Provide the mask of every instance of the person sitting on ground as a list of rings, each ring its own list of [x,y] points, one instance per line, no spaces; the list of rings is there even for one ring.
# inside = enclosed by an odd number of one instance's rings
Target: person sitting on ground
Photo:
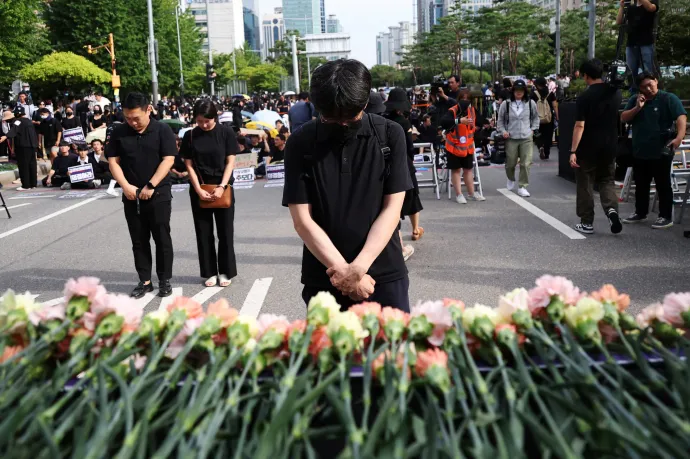
[[[95,105],[93,109],[93,115],[89,123],[90,132],[96,129],[108,127],[106,125],[106,120],[103,116],[102,108],[98,105]]]
[[[267,166],[273,163],[280,162],[284,160],[284,153],[285,145],[287,140],[285,136],[279,133],[273,140],[273,144],[270,149],[270,151],[265,157]]]
[[[256,153],[259,163],[255,171],[255,177],[258,179],[265,177],[265,163],[263,159],[270,151],[270,146],[268,142],[268,135],[264,132],[260,135],[249,135],[249,144],[247,147],[251,153]],[[263,143],[260,142],[263,138]]]
[[[96,180],[103,184],[109,184],[112,179],[112,176],[110,172],[109,163],[108,163],[104,153],[104,147],[103,142],[99,139],[95,139],[91,141],[91,146],[92,152],[88,154],[94,165],[94,175]]]
[[[68,175],[68,168],[76,165],[76,160],[70,152],[70,146],[66,141],[61,141],[59,147],[59,154],[54,160],[51,169],[46,177],[42,181],[43,187],[59,187],[64,190],[69,189],[70,187],[70,179]]]
[[[80,144],[78,147],[78,157],[76,158],[76,162],[73,162],[70,167],[75,166],[82,166],[90,164],[95,176],[95,172],[97,165],[95,159],[89,156],[89,148],[87,144]],[[80,182],[71,183],[71,189],[91,189],[100,187],[102,181],[98,180],[89,180]],[[70,176],[72,172],[68,171],[67,175]]]
[[[285,126],[282,120],[276,120],[275,125],[276,126],[276,130],[278,130],[279,134],[283,134],[286,138],[287,139],[289,137],[290,133],[289,129]]]

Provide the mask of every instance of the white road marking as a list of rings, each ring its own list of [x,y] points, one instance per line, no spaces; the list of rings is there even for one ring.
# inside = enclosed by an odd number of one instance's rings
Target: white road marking
[[[77,208],[81,207],[94,201],[100,198],[98,197],[94,197],[83,201],[45,216],[1,234],[0,235],[0,240],[11,235],[22,231],[26,229],[44,222],[50,219],[68,212]]]
[[[240,314],[254,317],[256,318],[259,314],[268,291],[272,282],[272,278],[263,278],[255,280],[255,281],[247,296],[241,309],[240,310]]]
[[[10,210],[21,207],[31,205],[31,203],[22,203],[24,204],[20,204],[7,207],[8,210]]]
[[[152,292],[147,292],[143,297],[136,300],[138,306],[142,308],[143,310],[156,296],[156,294]]]
[[[54,194],[44,194],[46,195],[28,196],[17,196],[8,198],[9,200],[24,199],[34,199],[47,198],[51,198],[55,196]]]
[[[569,238],[573,240],[587,239],[584,235],[576,231],[537,207],[507,189],[498,189],[498,191],[509,199],[525,209]]]
[[[192,299],[198,302],[203,305],[206,301],[222,290],[225,287],[216,286],[214,287],[206,287],[201,291],[192,297]]]
[[[172,294],[169,297],[163,298],[158,309],[159,310],[163,310],[167,308],[167,306],[173,302],[175,298],[179,297],[183,295],[183,288],[181,287],[180,287],[173,288]]]
[[[45,307],[47,307],[54,306],[63,302],[64,301],[64,297],[60,297],[45,302],[41,302],[41,304]]]

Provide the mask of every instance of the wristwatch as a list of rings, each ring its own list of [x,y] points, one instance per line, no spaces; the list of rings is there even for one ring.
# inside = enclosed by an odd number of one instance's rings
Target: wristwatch
[[[218,184],[216,188],[220,188],[218,187],[225,189],[227,189],[228,185],[226,184],[227,185],[222,185]]]
[[[156,187],[149,181],[146,185],[149,189],[154,190],[155,190]]]

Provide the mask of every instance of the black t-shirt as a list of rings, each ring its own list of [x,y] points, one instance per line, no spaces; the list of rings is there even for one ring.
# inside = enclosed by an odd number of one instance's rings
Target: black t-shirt
[[[176,137],[169,126],[152,119],[143,133],[139,133],[125,123],[114,127],[110,138],[106,146],[106,158],[119,157],[122,170],[127,181],[140,189],[146,186],[153,176],[164,157],[177,155]],[[171,200],[171,183],[167,175],[157,186],[152,200],[157,201]],[[123,202],[127,198],[123,194]]]
[[[283,114],[284,113],[288,113],[289,109],[290,109],[290,105],[288,101],[284,101],[282,102],[278,101],[277,104],[277,108],[279,113]]]
[[[63,131],[63,128],[59,120],[55,118],[50,118],[42,121],[39,128],[40,134],[44,135],[44,147],[48,148],[53,146],[57,140],[58,133]]]
[[[619,109],[622,98],[621,92],[603,83],[592,85],[578,97],[576,102],[577,112],[577,121],[585,121],[585,126],[583,135],[578,147],[577,154],[578,158],[611,160],[615,155],[618,137]]]
[[[273,144],[270,148],[270,153],[266,154],[266,156],[270,156],[271,158],[271,163],[274,163],[279,161],[283,161],[285,156],[285,148],[282,149],[284,150],[280,150],[274,145]]]
[[[647,11],[642,5],[635,6],[631,5],[628,9],[628,46],[640,46],[651,45],[654,43],[653,30],[655,18],[659,7],[659,0],[648,0],[657,7],[656,11],[652,12]]]
[[[196,172],[201,173],[204,184],[219,184],[223,177],[227,157],[238,153],[238,146],[234,131],[231,127],[218,124],[210,131],[205,131],[197,127],[185,133],[180,149],[180,155],[185,159],[193,160]]]
[[[91,121],[91,126],[94,128],[92,129],[97,129],[105,124],[106,124],[106,120],[105,116],[101,116],[101,118],[97,119],[94,116]]]
[[[372,225],[381,212],[384,196],[406,191],[413,188],[407,163],[405,135],[400,125],[376,115],[365,115],[361,126],[348,129],[346,133],[340,126],[325,124],[318,120],[310,121],[288,139],[285,151],[285,182],[283,205],[296,204],[311,204],[313,219],[326,233],[347,262],[352,262],[363,248]],[[399,236],[396,231],[368,272],[378,284],[399,280],[405,277],[407,272],[403,258]],[[302,274],[302,283],[309,286],[327,289],[332,287],[326,269],[305,246],[303,251]],[[388,139],[380,138],[391,150],[389,159],[390,173],[386,177],[384,157],[367,117],[374,119],[376,124],[386,124],[378,127],[381,136],[385,130]],[[304,157],[309,151],[312,156],[311,161]]]
[[[70,119],[66,117],[64,117],[61,121],[61,122],[63,129],[71,129],[76,128],[80,126],[80,122],[78,118],[75,116]]]
[[[77,165],[77,160],[78,156],[70,153],[64,157],[61,153],[53,160],[52,170],[54,170],[56,175],[65,177],[67,176],[68,168]]]

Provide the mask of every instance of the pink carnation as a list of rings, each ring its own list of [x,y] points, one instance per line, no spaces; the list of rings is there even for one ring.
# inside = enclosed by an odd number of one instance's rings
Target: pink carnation
[[[664,322],[667,322],[675,326],[680,327],[684,326],[684,321],[680,314],[690,310],[690,292],[685,293],[673,293],[666,295],[663,302],[663,306],[664,314],[663,313]]]
[[[58,304],[52,306],[44,307],[38,310],[29,313],[29,318],[33,325],[36,326],[40,323],[47,322],[53,320],[65,321],[65,304]]]
[[[529,291],[529,309],[534,316],[543,308],[547,307],[555,296],[559,297],[561,301],[567,305],[575,305],[579,299],[583,296],[579,289],[575,287],[571,281],[561,276],[545,275],[536,280],[536,287]]]
[[[652,322],[656,319],[665,322],[664,317],[664,307],[660,303],[656,303],[649,306],[645,308],[636,316],[636,320],[638,324],[641,328],[645,328],[651,325]]]
[[[620,294],[614,286],[610,284],[606,284],[598,291],[591,293],[591,296],[598,301],[602,303],[609,303],[615,305],[618,311],[624,311],[630,306],[630,297],[626,294]]]
[[[76,296],[87,297],[90,303],[92,308],[101,306],[106,300],[106,289],[100,284],[100,280],[95,277],[79,277],[81,278],[68,280],[64,289],[65,302],[68,303],[71,298]]]
[[[612,326],[603,322],[599,322],[599,330],[605,343],[609,344],[617,340],[619,336],[617,330]]]
[[[123,332],[132,332],[136,330],[140,324],[143,314],[143,308],[137,304],[136,300],[125,295],[116,295],[112,294],[108,296],[108,305],[114,310],[115,314],[124,318]]]
[[[434,327],[431,335],[428,339],[429,343],[435,346],[442,346],[445,337],[445,333],[453,324],[449,308],[445,307],[443,301],[427,301],[429,302],[419,303],[411,309],[410,317],[415,317],[424,315],[427,319]]]
[[[368,315],[373,315],[380,318],[381,314],[382,307],[379,303],[371,302],[365,302],[360,304],[354,305],[348,309],[353,312],[361,319]]]
[[[402,322],[404,326],[407,326],[410,318],[409,314],[399,309],[387,306],[382,308],[381,315],[381,324],[384,325],[392,321],[398,321]]]
[[[199,328],[205,319],[203,316],[198,316],[186,320],[181,330],[170,343],[165,352],[166,357],[172,359],[176,359],[181,352],[186,343],[188,338],[193,335],[197,328]]]
[[[270,329],[275,330],[278,334],[285,335],[290,327],[290,324],[286,317],[282,315],[268,314],[262,314],[258,317],[257,321],[259,329],[259,336],[261,336]]]

